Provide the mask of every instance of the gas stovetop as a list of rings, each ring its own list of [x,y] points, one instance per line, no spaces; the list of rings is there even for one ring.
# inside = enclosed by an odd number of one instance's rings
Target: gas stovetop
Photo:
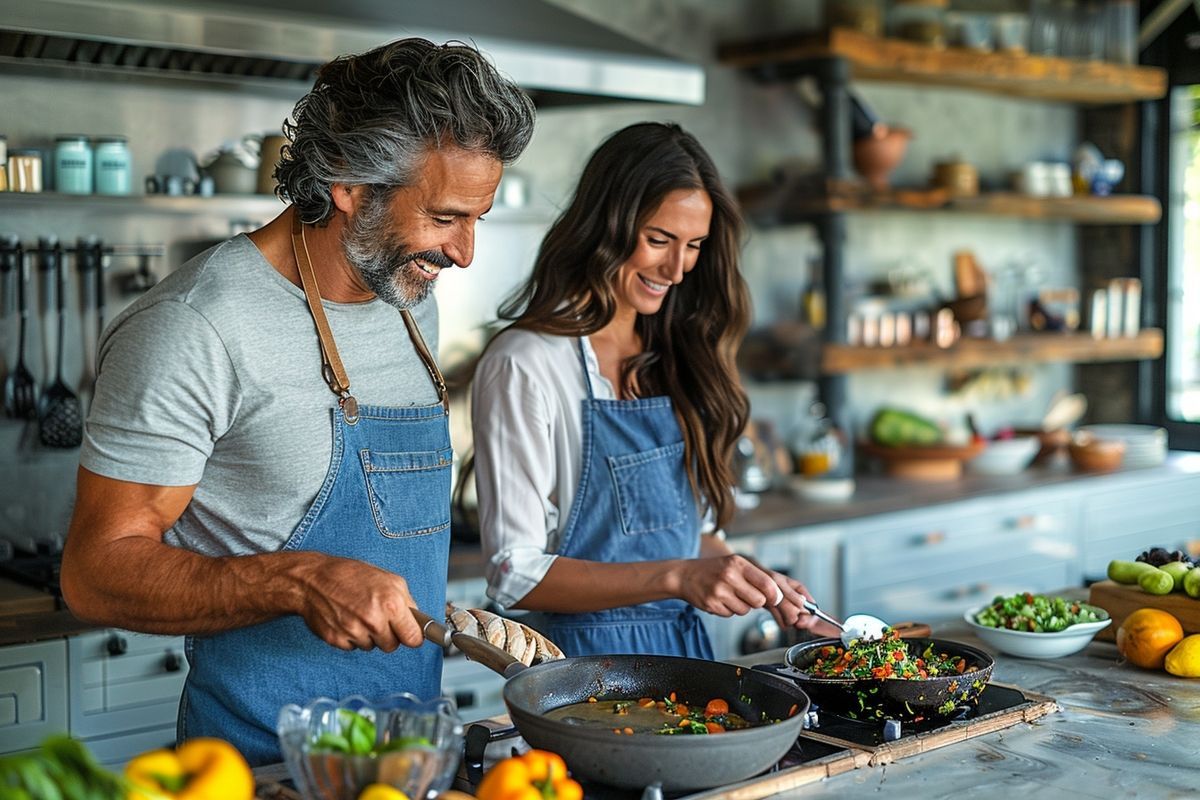
[[[1043,716],[1058,708],[1052,699],[1011,687],[992,683],[981,694],[977,705],[959,708],[955,714],[945,718],[902,724],[895,721],[867,721],[855,720],[810,708],[806,727],[790,751],[768,771],[744,782],[738,786],[761,785],[764,793],[755,795],[753,788],[738,791],[738,798],[750,800],[860,767],[882,765],[910,755]],[[473,793],[486,769],[501,759],[529,748],[514,728],[500,721],[492,720],[468,725],[464,757],[454,788]],[[655,800],[687,797],[686,793],[665,793],[656,784],[640,790],[619,789],[583,781],[584,795],[589,800]]]

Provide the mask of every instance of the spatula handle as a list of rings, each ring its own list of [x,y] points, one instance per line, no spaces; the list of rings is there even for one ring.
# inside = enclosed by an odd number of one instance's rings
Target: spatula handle
[[[844,625],[840,622],[824,612],[819,608],[815,602],[805,599],[803,603],[803,607],[812,614],[844,631]]]

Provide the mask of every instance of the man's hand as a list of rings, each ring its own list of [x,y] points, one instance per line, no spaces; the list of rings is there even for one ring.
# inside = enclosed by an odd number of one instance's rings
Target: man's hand
[[[312,561],[311,573],[304,579],[305,591],[299,613],[313,632],[330,645],[345,650],[378,648],[385,652],[392,652],[402,645],[416,648],[424,642],[423,635],[409,608],[414,604],[404,578],[357,560],[329,557]]]

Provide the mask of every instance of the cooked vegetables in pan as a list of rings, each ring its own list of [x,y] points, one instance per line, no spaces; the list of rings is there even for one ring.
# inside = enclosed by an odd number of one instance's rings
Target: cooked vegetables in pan
[[[887,627],[881,640],[854,639],[848,647],[831,645],[821,648],[807,670],[813,677],[922,680],[934,677],[973,672],[977,668],[961,657],[936,652],[931,642],[920,652],[912,652],[910,642],[901,639],[898,631]]]
[[[712,699],[703,706],[678,700],[675,691],[658,700],[650,697],[635,699],[604,699],[591,698],[586,702],[572,704],[555,709],[547,713],[548,718],[582,726],[610,728],[614,734],[627,735],[650,733],[664,735],[716,734],[752,726],[751,722],[731,711],[727,701],[720,698]],[[761,720],[765,723],[775,720]]]
[[[997,596],[991,605],[977,613],[975,619],[979,624],[991,627],[1028,632],[1059,632],[1074,624],[1102,621],[1108,617],[1100,609],[1060,597],[1050,597],[1028,593],[1024,593],[1007,597]]]

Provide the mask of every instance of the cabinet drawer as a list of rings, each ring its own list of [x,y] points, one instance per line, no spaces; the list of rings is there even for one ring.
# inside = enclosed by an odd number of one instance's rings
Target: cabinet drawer
[[[176,742],[176,725],[172,725],[115,736],[91,738],[84,741],[86,745],[103,767],[120,772],[129,760],[142,753],[156,749],[174,747]]]
[[[49,734],[66,732],[68,725],[67,700],[67,664],[66,641],[59,640],[0,648],[0,753],[34,748]]]
[[[68,641],[70,671],[70,716],[72,733],[79,737],[104,736],[154,727],[174,726],[178,711],[178,704],[187,672],[183,637],[154,636],[110,629],[73,637]]]
[[[501,696],[505,681],[504,677],[476,662],[468,661],[465,657],[457,656],[444,660],[442,681],[442,694],[455,700],[462,720],[468,722],[507,713]]]
[[[873,614],[889,622],[913,621],[933,623],[957,619],[968,609],[989,602],[997,595],[1008,595],[1026,591],[1045,592],[1058,590],[1074,582],[1070,560],[1052,560],[1035,556],[998,562],[981,571],[958,571],[924,576],[894,583],[887,587],[865,590],[847,597],[849,612]]]
[[[1039,556],[1057,559],[1077,558],[1078,549],[1074,532],[1075,506],[1064,501],[1030,504],[993,506],[970,514],[925,514],[889,528],[851,532],[845,547],[844,582],[848,596],[874,589],[884,589],[915,575],[956,570],[988,573],[995,562],[1023,556]]]

